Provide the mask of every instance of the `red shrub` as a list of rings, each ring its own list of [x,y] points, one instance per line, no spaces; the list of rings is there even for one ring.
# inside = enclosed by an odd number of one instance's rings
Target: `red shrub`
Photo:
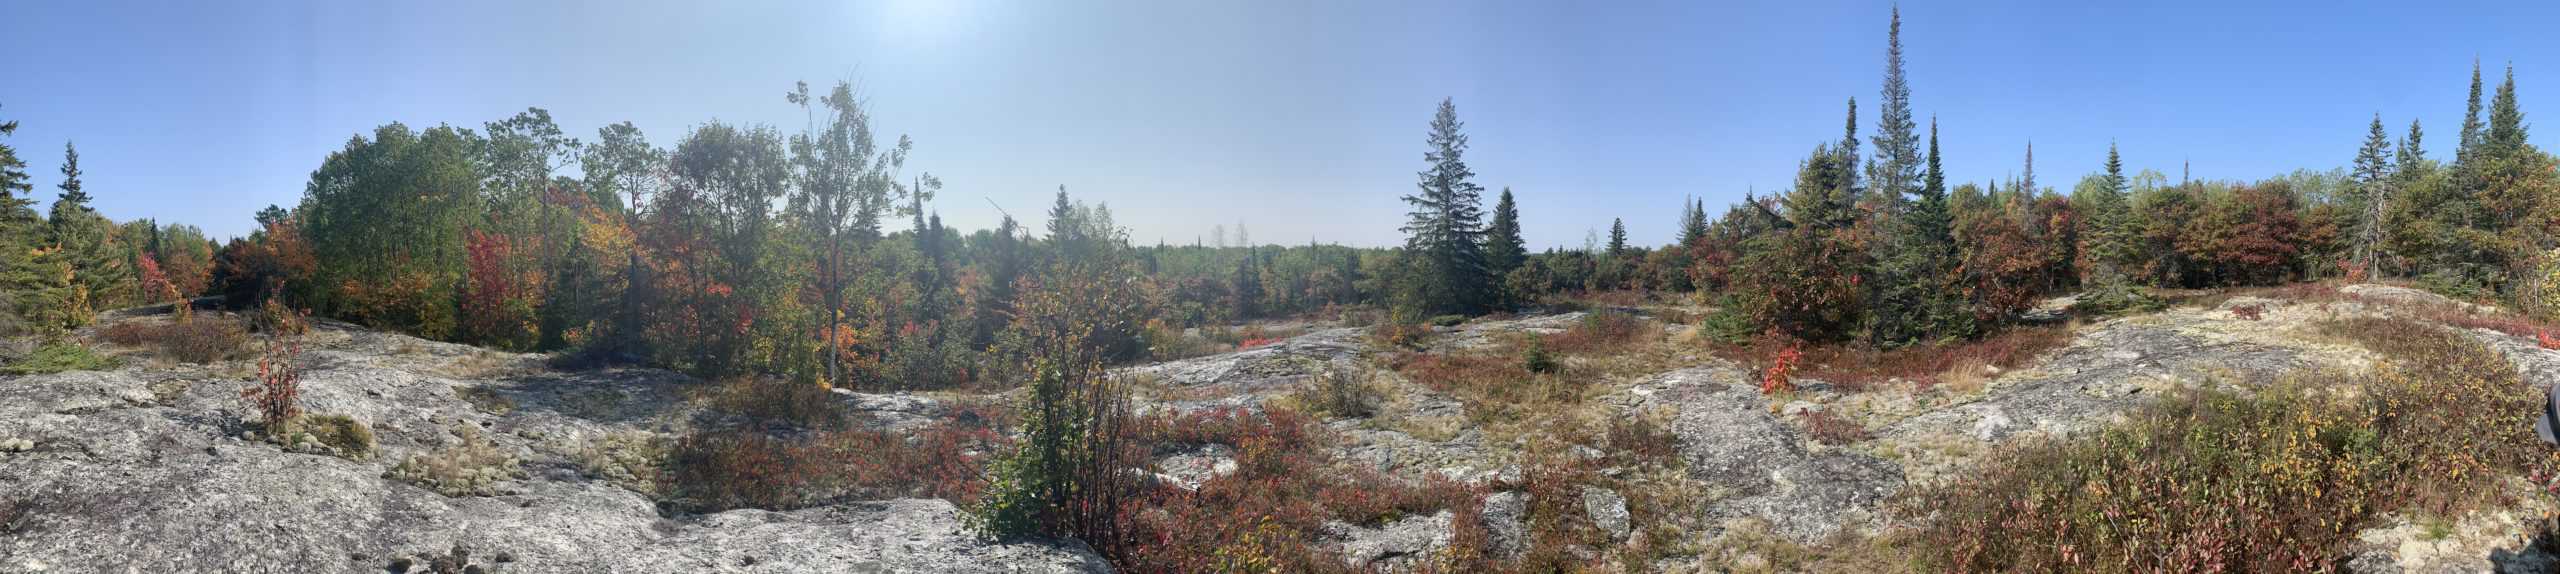
[[[2231,311],[2235,317],[2250,321],[2256,321],[2261,320],[2265,307],[2258,304],[2253,304],[2234,307]]]
[[[1760,389],[1765,394],[1772,394],[1782,392],[1791,392],[1795,389],[1790,376],[1802,354],[1798,347],[1790,346],[1779,353],[1773,360],[1772,364],[1764,371]]]
[[[1799,413],[1797,417],[1808,435],[1825,444],[1837,446],[1855,443],[1871,438],[1871,434],[1863,427],[1827,410],[1810,410]]]
[[[301,372],[300,355],[303,349],[300,337],[280,337],[271,341],[265,354],[258,363],[258,383],[243,389],[241,395],[253,411],[260,414],[263,422],[271,428],[278,427],[301,413],[298,403]]]
[[[2536,336],[2539,344],[2543,349],[2560,350],[2560,337],[2555,337],[2551,331],[2545,330],[2537,333]]]

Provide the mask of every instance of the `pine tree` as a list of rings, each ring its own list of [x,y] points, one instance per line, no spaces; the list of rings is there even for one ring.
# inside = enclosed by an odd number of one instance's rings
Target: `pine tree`
[[[1839,172],[1835,178],[1843,184],[1845,192],[1853,205],[1857,201],[1862,189],[1858,175],[1860,162],[1859,143],[1857,135],[1857,104],[1853,96],[1848,100],[1844,131],[1844,135],[1835,151],[1844,161],[1833,162],[1834,169]]]
[[[2475,63],[2472,71],[2467,101],[2465,119],[2461,127],[2455,158],[2456,165],[2467,164],[2472,152],[2479,142],[2481,127],[2480,119],[2482,90],[2482,82],[2478,63],[2475,58]]]
[[[1503,276],[1522,265],[1526,258],[1525,243],[1522,239],[1518,212],[1511,190],[1506,186],[1501,193],[1486,232],[1485,255],[1489,275],[1497,277]]]
[[[84,322],[95,310],[112,303],[120,303],[129,290],[122,288],[131,284],[132,275],[121,249],[113,243],[113,224],[89,206],[92,197],[84,191],[78,153],[71,144],[66,143],[60,195],[51,208],[48,220],[52,243],[74,274],[73,289],[69,295],[70,317],[74,323]]]
[[[1881,108],[1878,113],[1878,132],[1872,137],[1875,149],[1867,165],[1867,180],[1870,192],[1886,212],[1898,211],[1905,196],[1917,191],[1921,159],[1917,127],[1910,108],[1910,92],[1905,78],[1902,46],[1899,40],[1900,21],[1897,5],[1889,25],[1887,61],[1881,92]]]
[[[2371,270],[2375,268],[2383,232],[2383,219],[2389,199],[2388,179],[2392,171],[2391,146],[2378,112],[2369,125],[2369,134],[2354,161],[2354,175],[2363,204],[2357,224],[2355,253],[2356,263],[2361,269]]]
[[[2513,69],[2511,65],[2506,70],[2505,78],[2498,89],[2492,103],[2488,130],[2480,144],[2490,147],[2496,153],[2512,153],[2527,146],[2526,130],[2516,97]]]
[[[1613,258],[1623,256],[1627,249],[1627,233],[1622,218],[1613,218],[1613,222],[1609,236],[1608,255]]]
[[[1480,202],[1482,188],[1471,181],[1474,174],[1462,159],[1469,140],[1461,131],[1463,124],[1458,120],[1452,99],[1443,99],[1431,124],[1425,159],[1431,168],[1418,173],[1417,192],[1401,198],[1413,208],[1401,230],[1409,235],[1404,250],[1417,266],[1415,275],[1407,277],[1404,303],[1412,309],[1436,313],[1447,312],[1472,313],[1486,308],[1489,279],[1483,247],[1484,230]]]
[[[1932,119],[1925,168],[1913,201],[1902,215],[1894,219],[1890,256],[1880,264],[1883,279],[1875,300],[1877,316],[1869,337],[1874,344],[1890,346],[1935,339],[1961,338],[1972,334],[1972,320],[1964,308],[1963,288],[1959,283],[1959,250],[1953,234],[1954,226],[1938,144],[1938,127]]]
[[[1684,205],[1679,245],[1683,247],[1692,246],[1709,233],[1709,222],[1705,214],[1703,200],[1693,198]]]
[[[28,333],[57,333],[67,324],[70,271],[58,255],[59,250],[46,248],[48,232],[44,221],[32,207],[34,202],[25,163],[8,144],[0,143],[0,337]],[[18,122],[0,122],[0,136],[14,135]]]
[[[2028,200],[2033,200],[2040,190],[2035,181],[2033,148],[2032,141],[2029,141],[2026,148],[2024,164],[2024,170],[2020,179],[2013,187],[2013,192]]]
[[[2397,168],[2393,173],[2398,174],[2415,167],[2424,160],[2424,152],[2421,147],[2423,135],[2419,120],[2413,118],[2406,136],[2397,142],[2395,163]]]

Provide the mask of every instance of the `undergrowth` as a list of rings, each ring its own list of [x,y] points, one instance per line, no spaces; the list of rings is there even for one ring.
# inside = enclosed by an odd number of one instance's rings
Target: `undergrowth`
[[[2386,358],[2369,373],[2301,375],[2267,383],[2256,391],[2198,390],[2137,410],[2128,423],[2091,435],[2004,449],[1958,481],[1910,489],[1902,498],[1903,512],[1919,521],[1904,542],[1931,569],[1967,571],[2298,571],[2333,569],[2361,531],[2389,512],[2448,518],[2503,503],[2498,481],[2526,474],[2542,449],[2529,430],[2541,399],[2500,354],[2452,332],[2403,319],[2353,319],[2324,325],[2326,333],[2355,340]]]

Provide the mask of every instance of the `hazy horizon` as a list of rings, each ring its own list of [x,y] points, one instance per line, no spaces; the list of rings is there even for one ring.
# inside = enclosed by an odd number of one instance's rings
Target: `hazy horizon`
[[[1434,104],[1454,97],[1487,200],[1507,186],[1518,194],[1530,246],[1575,246],[1622,216],[1636,244],[1668,243],[1684,196],[1704,197],[1712,214],[1750,190],[1783,190],[1807,149],[1839,136],[1845,100],[1861,100],[1861,136],[1871,135],[1890,2],[1814,6],[1665,4],[1596,6],[1520,3],[1224,3],[760,2],[708,5],[662,2],[332,4],[300,1],[239,6],[106,2],[12,6],[0,25],[0,51],[19,56],[0,101],[43,204],[52,202],[63,140],[77,141],[94,203],[107,217],[196,224],[217,237],[245,234],[257,208],[297,203],[310,171],[351,137],[390,122],[475,128],[533,106],[548,109],[570,135],[592,141],[597,126],[632,120],[662,147],[713,118],[798,132],[803,118],[781,95],[796,81],[853,80],[869,101],[877,130],[917,141],[908,172],[931,172],[947,184],[932,209],[963,230],[993,226],[997,207],[1034,221],[1060,184],[1079,199],[1109,203],[1135,243],[1187,243],[1242,222],[1257,243],[1395,245]],[[2032,139],[2043,184],[2062,189],[2099,167],[2110,140],[2121,146],[2128,166],[2178,176],[2182,160],[2202,179],[2252,179],[2346,164],[2374,112],[2397,137],[2413,117],[2425,121],[2430,157],[2449,157],[2472,57],[2491,79],[2513,61],[2525,110],[2545,109],[2549,57],[2531,27],[2553,10],[2468,7],[2413,13],[2383,5],[2226,6],[2197,2],[2116,6],[1912,3],[1901,6],[1915,113],[1939,118],[1950,179],[1970,183],[2013,175]]]

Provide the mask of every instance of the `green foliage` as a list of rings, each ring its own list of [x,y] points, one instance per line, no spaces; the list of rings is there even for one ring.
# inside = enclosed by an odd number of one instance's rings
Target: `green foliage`
[[[49,343],[37,347],[27,355],[0,366],[0,375],[19,376],[74,371],[95,371],[115,368],[119,363],[114,359],[98,355],[81,345],[66,341]]]
[[[1420,174],[1416,192],[1402,197],[1412,207],[1402,231],[1407,233],[1398,305],[1426,313],[1471,313],[1485,310],[1490,303],[1490,277],[1484,251],[1485,230],[1482,222],[1481,187],[1472,181],[1474,173],[1462,159],[1468,143],[1451,101],[1443,99],[1433,119],[1428,140],[1431,147],[1424,157],[1431,167]]]
[[[2355,535],[2391,512],[2448,518],[2498,501],[2499,483],[2547,458],[2529,429],[2541,396],[2517,379],[2505,357],[2457,333],[2415,323],[2367,319],[2327,326],[2329,332],[2360,340],[2387,359],[2371,373],[2297,378],[2274,382],[2254,392],[2194,391],[2136,412],[2130,423],[2087,436],[2002,451],[1985,467],[1955,481],[1905,492],[1905,511],[1921,520],[1908,541],[1937,569],[1997,571],[2220,569],[2243,571],[2292,571],[2324,568],[2358,541]],[[2364,393],[2328,392],[2338,384],[2357,385]]]
[[[1532,340],[1522,353],[1522,368],[1530,373],[1551,374],[1557,371],[1559,366],[1552,356],[1547,352],[1542,342]]]
[[[1021,409],[1021,442],[989,465],[990,482],[982,502],[971,512],[971,521],[980,531],[997,538],[1029,536],[1076,537],[1090,541],[1116,540],[1119,499],[1136,491],[1130,469],[1142,464],[1130,441],[1128,386],[1113,380],[1102,367],[1110,337],[1119,287],[1098,269],[1068,263],[1058,266],[1048,280],[1026,291],[1017,306],[1014,338],[1008,342],[1006,352],[1026,388]]]

